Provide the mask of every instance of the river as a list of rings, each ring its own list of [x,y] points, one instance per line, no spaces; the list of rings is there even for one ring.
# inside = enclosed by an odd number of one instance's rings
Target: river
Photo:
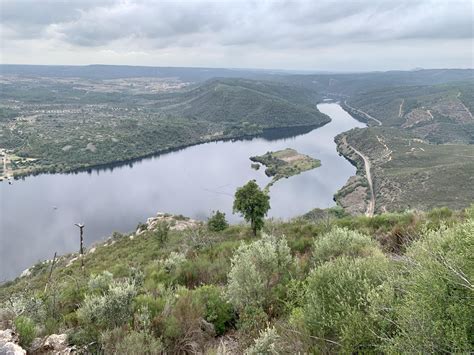
[[[205,220],[213,210],[220,210],[226,213],[227,219],[232,222],[241,221],[240,217],[232,214],[233,195],[237,187],[254,178],[263,188],[270,180],[264,173],[264,169],[256,170],[251,168],[249,157],[280,149],[291,148],[321,160],[322,167],[277,182],[270,190],[270,217],[287,219],[302,214],[316,207],[323,208],[333,206],[333,195],[355,172],[355,168],[337,153],[334,138],[339,133],[364,125],[353,118],[336,103],[324,103],[317,105],[320,111],[330,116],[332,120],[329,124],[306,133],[287,138],[270,139],[262,137],[245,140],[212,142],[198,145],[107,170],[96,170],[71,174],[45,174],[14,181],[12,185],[0,182],[0,281],[14,278],[23,270],[40,260],[51,258],[56,250],[59,254],[76,251],[78,247],[78,230],[74,223],[85,223],[84,234],[87,246],[110,235],[113,231],[130,232],[141,222],[160,211],[183,215],[198,219]]]

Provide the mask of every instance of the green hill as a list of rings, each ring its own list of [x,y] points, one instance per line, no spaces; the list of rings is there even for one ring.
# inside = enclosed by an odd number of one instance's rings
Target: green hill
[[[187,92],[173,95],[165,100],[161,107],[159,98],[157,106],[172,114],[197,120],[203,120],[221,124],[226,123],[232,124],[245,122],[263,127],[283,127],[305,125],[320,125],[329,121],[327,117],[317,110],[316,104],[321,97],[310,91],[300,87],[275,82],[238,79],[216,79],[208,82],[194,89]]]

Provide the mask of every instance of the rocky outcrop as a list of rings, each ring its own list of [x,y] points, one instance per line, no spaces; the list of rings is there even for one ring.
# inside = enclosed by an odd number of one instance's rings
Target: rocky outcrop
[[[155,217],[148,218],[146,223],[141,225],[137,230],[135,234],[138,236],[148,230],[151,231],[156,229],[160,223],[165,223],[168,225],[170,230],[174,230],[181,231],[186,229],[193,228],[199,226],[202,222],[192,219],[186,217],[167,214],[159,212]]]

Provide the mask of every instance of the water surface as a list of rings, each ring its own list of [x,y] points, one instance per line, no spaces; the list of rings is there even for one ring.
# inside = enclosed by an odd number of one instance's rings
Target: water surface
[[[277,182],[270,190],[271,202],[270,217],[288,218],[300,215],[316,207],[324,208],[334,205],[333,195],[355,172],[355,168],[336,152],[334,137],[341,132],[364,125],[354,119],[334,102],[317,105],[320,110],[330,116],[332,121],[325,126],[291,138],[257,138],[246,140],[206,143],[108,170],[97,170],[72,174],[45,174],[16,181],[11,185],[0,183],[0,280],[11,279],[39,260],[51,258],[56,250],[60,254],[77,250],[78,244],[78,230],[74,223],[81,222],[85,224],[85,240],[88,245],[109,235],[114,231],[127,232],[134,230],[137,224],[160,211],[185,215],[194,218],[205,220],[214,209],[224,211],[230,221],[235,222],[241,219],[231,213],[235,189],[253,178],[263,187],[270,181],[262,169],[257,171],[251,168],[249,157],[280,149],[291,148],[321,160],[322,167]]]

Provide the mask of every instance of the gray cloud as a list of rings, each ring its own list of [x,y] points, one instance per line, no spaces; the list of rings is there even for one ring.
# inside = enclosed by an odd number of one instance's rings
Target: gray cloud
[[[150,40],[150,46],[165,47],[173,40],[179,45],[189,45],[191,41],[187,37],[228,45],[257,44],[263,46],[284,45],[313,45],[335,41],[362,41],[393,40],[411,38],[463,38],[472,37],[472,1],[464,1],[359,1],[337,2],[329,0],[323,1],[285,1],[281,2],[253,1],[220,2],[212,1],[149,1],[75,0],[69,1],[7,0],[2,2],[2,22],[21,38],[57,35],[65,41],[75,45],[86,46],[104,45],[119,39]]]
[[[239,47],[242,51],[260,50],[276,51],[291,50],[326,49],[340,46],[358,44],[385,45],[389,42],[473,40],[473,4],[471,0],[438,1],[434,0],[360,0],[352,1],[320,0],[287,0],[283,1],[253,0],[218,1],[200,0],[174,1],[130,0],[1,0],[2,38],[6,46],[14,46],[16,40],[36,40],[36,45],[54,41],[55,47],[74,48],[78,51],[94,48],[112,51],[138,51],[148,53],[159,50],[174,51],[178,48],[211,48],[229,52]]]

